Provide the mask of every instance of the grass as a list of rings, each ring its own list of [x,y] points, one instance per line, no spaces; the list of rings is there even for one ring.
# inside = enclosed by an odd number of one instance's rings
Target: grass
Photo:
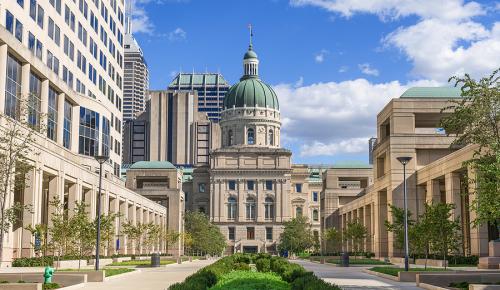
[[[363,258],[359,259],[354,259],[350,258],[349,260],[349,264],[352,265],[391,265],[391,263],[386,262],[374,259]],[[336,258],[331,258],[325,257],[325,261],[328,263],[335,264],[341,264],[341,260]],[[313,259],[316,261],[320,261],[322,257],[314,257]]]
[[[405,270],[403,268],[393,267],[374,267],[369,269],[369,270],[377,272],[394,276],[398,276],[398,272],[403,271]],[[449,270],[444,270],[444,268],[426,268],[428,269],[422,268],[410,268],[409,271],[414,272],[434,272],[447,271]]]
[[[277,274],[271,273],[267,273],[247,271],[233,271],[224,275],[218,280],[217,284],[213,286],[210,290],[228,290],[232,289],[245,290],[252,290],[256,289],[263,290],[290,290],[290,285],[286,282],[281,279]]]
[[[135,271],[134,269],[128,268],[117,268],[113,269],[109,268],[105,268],[105,277],[108,277],[113,276],[130,272]]]
[[[42,285],[42,289],[44,290],[57,289],[62,287],[57,283],[47,283]]]
[[[449,287],[451,287],[465,290],[469,289],[469,282],[453,282],[449,284]],[[473,284],[490,285],[500,285],[500,282],[496,282],[498,283],[471,283]]]
[[[107,265],[110,266],[149,266],[151,265],[151,261],[149,260],[129,260],[131,261],[114,262],[114,263]],[[177,262],[173,260],[160,260],[160,265],[166,265],[171,264]]]

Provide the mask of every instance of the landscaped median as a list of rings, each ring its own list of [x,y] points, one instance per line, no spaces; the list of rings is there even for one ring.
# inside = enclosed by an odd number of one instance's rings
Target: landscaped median
[[[379,260],[367,258],[350,258],[349,260],[349,264],[352,265],[391,265],[391,263]],[[323,258],[325,262],[331,264],[340,265],[342,261],[341,260],[339,256],[330,257],[312,256],[309,258],[313,261],[321,261]]]
[[[339,290],[340,288],[334,285],[328,283],[315,276],[312,272],[308,272],[301,266],[297,264],[292,264],[285,259],[280,257],[272,257],[267,254],[259,254],[255,255],[247,254],[236,254],[231,256],[225,257],[189,276],[184,282],[175,284],[170,286],[169,290],[183,290],[187,289],[194,290],[227,290],[232,289],[251,290],[255,289],[264,290],[283,290],[287,289],[296,290]]]

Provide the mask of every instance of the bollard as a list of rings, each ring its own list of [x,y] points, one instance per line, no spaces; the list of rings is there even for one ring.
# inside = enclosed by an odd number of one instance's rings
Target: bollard
[[[178,255],[177,262],[179,264],[183,263],[182,262],[182,258],[179,256]]]
[[[54,273],[54,269],[48,266],[46,266],[44,272],[43,276],[44,278],[44,284],[52,283],[52,277]]]

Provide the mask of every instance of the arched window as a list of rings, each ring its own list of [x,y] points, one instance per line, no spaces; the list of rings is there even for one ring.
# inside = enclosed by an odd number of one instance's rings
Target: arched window
[[[271,128],[268,133],[268,135],[269,145],[273,146],[274,144],[274,132]]]
[[[228,133],[228,144],[229,146],[233,145],[233,134],[232,130],[229,130]]]
[[[246,217],[248,220],[252,220],[256,219],[256,203],[254,199],[252,198],[247,198],[246,203]]]
[[[271,197],[267,197],[265,200],[265,205],[264,203],[265,209],[265,219],[274,219],[274,201]]]
[[[253,128],[249,128],[247,131],[247,144],[250,145],[251,145],[255,144],[255,133]]]
[[[237,214],[237,202],[235,197],[229,197],[228,200],[228,219],[235,219]]]
[[[316,210],[313,210],[313,219],[314,221],[318,221],[319,219],[319,217],[318,210],[314,209]]]
[[[297,207],[296,210],[296,217],[301,217],[303,215],[303,211],[302,207]]]

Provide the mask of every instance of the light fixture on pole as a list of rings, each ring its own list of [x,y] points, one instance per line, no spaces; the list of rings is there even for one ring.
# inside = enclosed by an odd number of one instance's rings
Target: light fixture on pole
[[[99,163],[99,181],[97,209],[97,226],[96,233],[97,231],[96,240],[96,249],[95,266],[95,270],[98,271],[99,269],[99,260],[100,238],[100,233],[101,205],[101,201],[102,179],[102,171],[103,163],[107,161],[109,158],[109,156],[103,155],[96,155],[95,158]]]
[[[404,198],[404,226],[405,258],[405,271],[409,271],[409,262],[408,258],[409,254],[408,230],[408,219],[407,198],[407,193],[406,172],[406,166],[412,158],[413,157],[397,157],[397,159],[403,166],[403,182],[404,186],[403,190]]]

